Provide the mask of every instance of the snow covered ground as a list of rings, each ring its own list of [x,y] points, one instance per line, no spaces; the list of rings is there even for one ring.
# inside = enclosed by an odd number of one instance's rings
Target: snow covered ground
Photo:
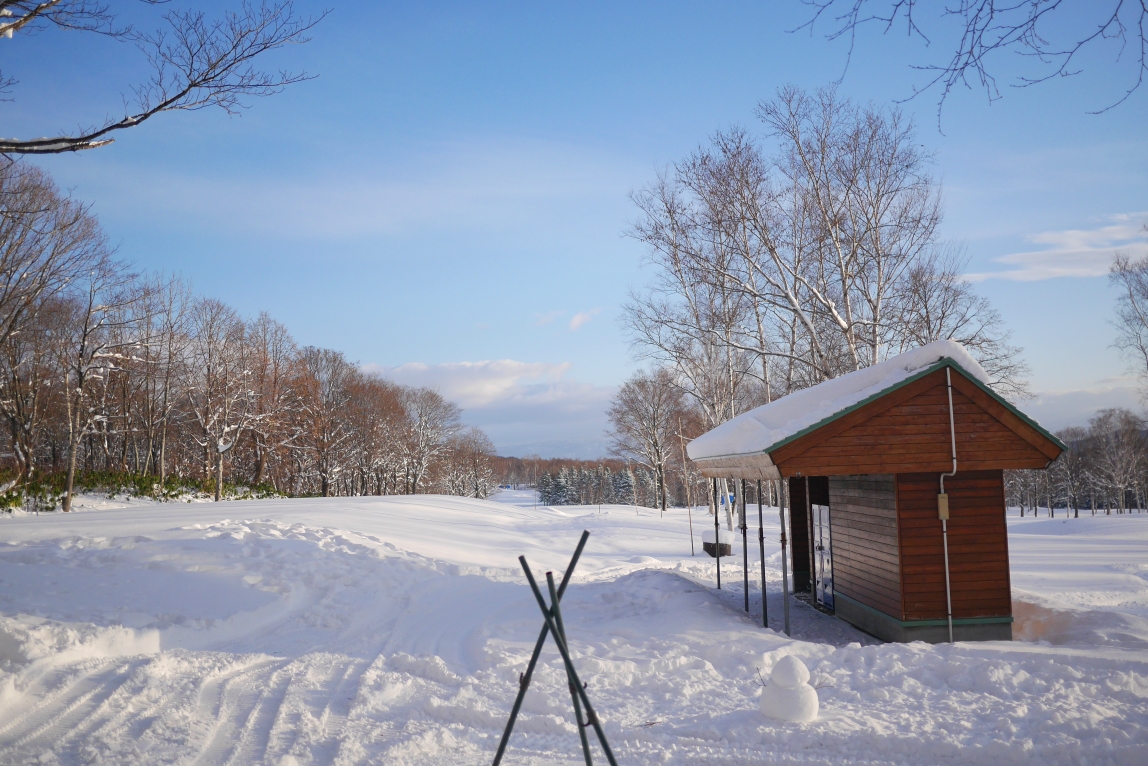
[[[782,633],[776,512],[766,516],[771,631],[760,628],[759,589],[751,587],[753,614],[743,613],[739,566],[725,562],[722,592],[713,588],[713,562],[699,549],[704,514],[694,516],[698,556],[691,557],[686,514],[618,506],[535,508],[532,493],[506,493],[493,502],[431,496],[187,504],[88,500],[79,513],[0,518],[0,764],[482,764],[490,761],[542,620],[515,559],[525,553],[536,573],[563,568],[583,528],[593,533],[563,605],[574,658],[621,764],[763,763],[1148,763],[1148,516],[1009,520],[1018,636],[1022,641],[945,646],[880,644],[835,619],[794,602],[792,640]],[[563,672],[551,645],[529,691],[505,764],[582,763]],[[811,724],[778,723],[760,717],[758,675],[787,653],[805,659],[821,697],[821,717]]]

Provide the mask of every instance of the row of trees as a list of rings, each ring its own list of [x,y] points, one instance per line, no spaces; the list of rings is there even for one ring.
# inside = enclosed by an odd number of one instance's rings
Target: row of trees
[[[1011,471],[1006,474],[1006,492],[1009,505],[1019,507],[1022,516],[1031,508],[1034,514],[1043,506],[1051,517],[1057,508],[1064,508],[1076,518],[1082,506],[1094,516],[1098,509],[1107,514],[1143,509],[1148,498],[1148,425],[1142,418],[1127,409],[1105,409],[1090,420],[1088,427],[1071,427],[1058,432],[1058,436],[1069,448],[1045,471]]]
[[[583,467],[572,469],[563,468],[554,473],[542,473],[537,485],[540,502],[545,505],[585,505],[618,504],[666,509],[664,504],[667,500],[670,505],[686,505],[684,483],[679,476],[670,481],[667,491],[654,471],[640,466],[626,466],[617,471],[600,464],[589,468]],[[695,498],[705,496],[695,494]]]
[[[208,484],[219,500],[225,482],[270,486],[279,492],[300,495],[379,494],[435,491],[484,497],[494,488],[493,445],[481,431],[462,427],[459,408],[431,390],[400,386],[362,371],[337,350],[297,346],[286,327],[265,313],[249,320],[218,300],[196,297],[181,279],[135,274],[115,259],[96,221],[83,206],[63,195],[43,171],[18,163],[0,166],[0,413],[10,445],[7,490],[28,485],[41,473],[65,473],[63,507],[68,510],[77,471],[105,471],[153,478],[162,487],[171,475]]]

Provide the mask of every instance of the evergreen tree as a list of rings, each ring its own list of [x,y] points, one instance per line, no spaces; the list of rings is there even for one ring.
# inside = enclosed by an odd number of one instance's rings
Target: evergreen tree
[[[566,468],[562,468],[558,473],[553,486],[553,492],[554,500],[550,505],[565,505],[569,504],[569,475]]]
[[[605,504],[612,504],[616,502],[613,483],[614,476],[609,467],[603,467],[599,473],[598,488],[599,495],[598,502]]]
[[[620,504],[637,504],[635,496],[635,484],[633,472],[628,468],[614,475],[612,484],[613,486],[614,502]]]
[[[553,505],[553,477],[548,473],[544,473],[540,476],[537,487],[540,505]]]

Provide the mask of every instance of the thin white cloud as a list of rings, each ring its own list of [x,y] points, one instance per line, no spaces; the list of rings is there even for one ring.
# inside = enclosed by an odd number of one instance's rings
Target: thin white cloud
[[[538,452],[548,456],[596,457],[604,453],[604,432],[607,426],[605,413],[615,389],[566,379],[571,364],[552,364],[505,359],[441,364],[408,363],[393,368],[371,363],[362,367],[405,385],[434,388],[464,409],[464,420],[485,430],[503,454]]]
[[[349,172],[333,173],[319,168],[288,172],[278,177],[235,174],[181,172],[131,165],[122,160],[98,158],[99,162],[70,167],[60,176],[82,196],[99,200],[98,210],[102,216],[160,220],[171,230],[197,229],[209,220],[214,228],[278,238],[306,237],[325,240],[408,233],[427,227],[496,230],[519,227],[547,216],[556,204],[622,196],[632,183],[632,170],[616,157],[563,142],[523,139],[450,142],[432,145],[403,162],[377,167],[359,164]]]
[[[431,365],[415,362],[392,367],[370,364],[362,366],[365,370],[375,372],[404,385],[433,388],[466,409],[488,406],[493,403],[521,397],[527,384],[557,383],[569,369],[569,363],[555,364],[523,362],[508,359],[471,362],[460,362]]]
[[[1115,253],[1143,247],[1148,241],[1143,228],[1148,212],[1111,215],[1105,224],[1092,229],[1075,229],[1045,232],[1029,236],[1028,240],[1036,244],[1045,245],[1046,249],[1008,254],[994,259],[996,263],[1011,267],[1000,271],[973,273],[965,276],[972,282],[990,279],[1004,279],[1018,281],[1035,281],[1061,277],[1093,277],[1107,275]]]
[[[566,312],[558,309],[542,314],[536,314],[535,326],[544,326],[550,324]]]
[[[575,331],[590,321],[596,315],[600,312],[600,308],[594,308],[589,311],[576,313],[569,323],[569,327],[571,331]]]

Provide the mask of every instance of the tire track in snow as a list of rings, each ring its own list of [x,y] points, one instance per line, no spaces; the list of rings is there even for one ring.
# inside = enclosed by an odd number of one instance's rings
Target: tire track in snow
[[[232,762],[251,734],[248,728],[263,721],[258,713],[270,690],[285,692],[286,682],[281,680],[282,690],[273,685],[273,680],[289,661],[285,660],[267,659],[254,662],[209,680],[200,691],[199,719],[213,721],[207,740],[192,763],[196,766],[213,766]],[[275,720],[273,716],[267,725],[268,733]],[[282,700],[281,696],[275,702],[275,711]]]
[[[258,696],[252,708],[247,714],[236,745],[225,764],[265,763],[271,734],[282,710],[283,703],[293,679],[287,668],[280,668],[271,674],[263,688],[257,690]]]
[[[346,729],[348,717],[364,673],[371,663],[367,660],[327,655],[314,655],[295,661],[300,667],[293,679],[270,737],[266,753],[282,755],[295,752],[299,749],[308,749],[317,762],[331,762],[337,753],[341,736]],[[316,679],[317,671],[322,670],[322,679]]]
[[[360,659],[345,663],[342,674],[329,697],[320,719],[326,739],[330,745],[332,763],[339,750],[347,724],[352,704],[357,695],[363,674],[370,665],[370,661]]]
[[[72,739],[78,729],[90,730],[99,720],[86,727],[80,726],[116,692],[140,662],[104,661],[87,671],[76,674],[76,666],[71,666],[51,672],[34,683],[32,687],[51,688],[51,683],[43,683],[51,679],[59,679],[60,683],[25,714],[15,718],[6,726],[0,729],[0,740],[6,740],[11,748],[22,748],[46,744],[58,745],[60,741]]]

